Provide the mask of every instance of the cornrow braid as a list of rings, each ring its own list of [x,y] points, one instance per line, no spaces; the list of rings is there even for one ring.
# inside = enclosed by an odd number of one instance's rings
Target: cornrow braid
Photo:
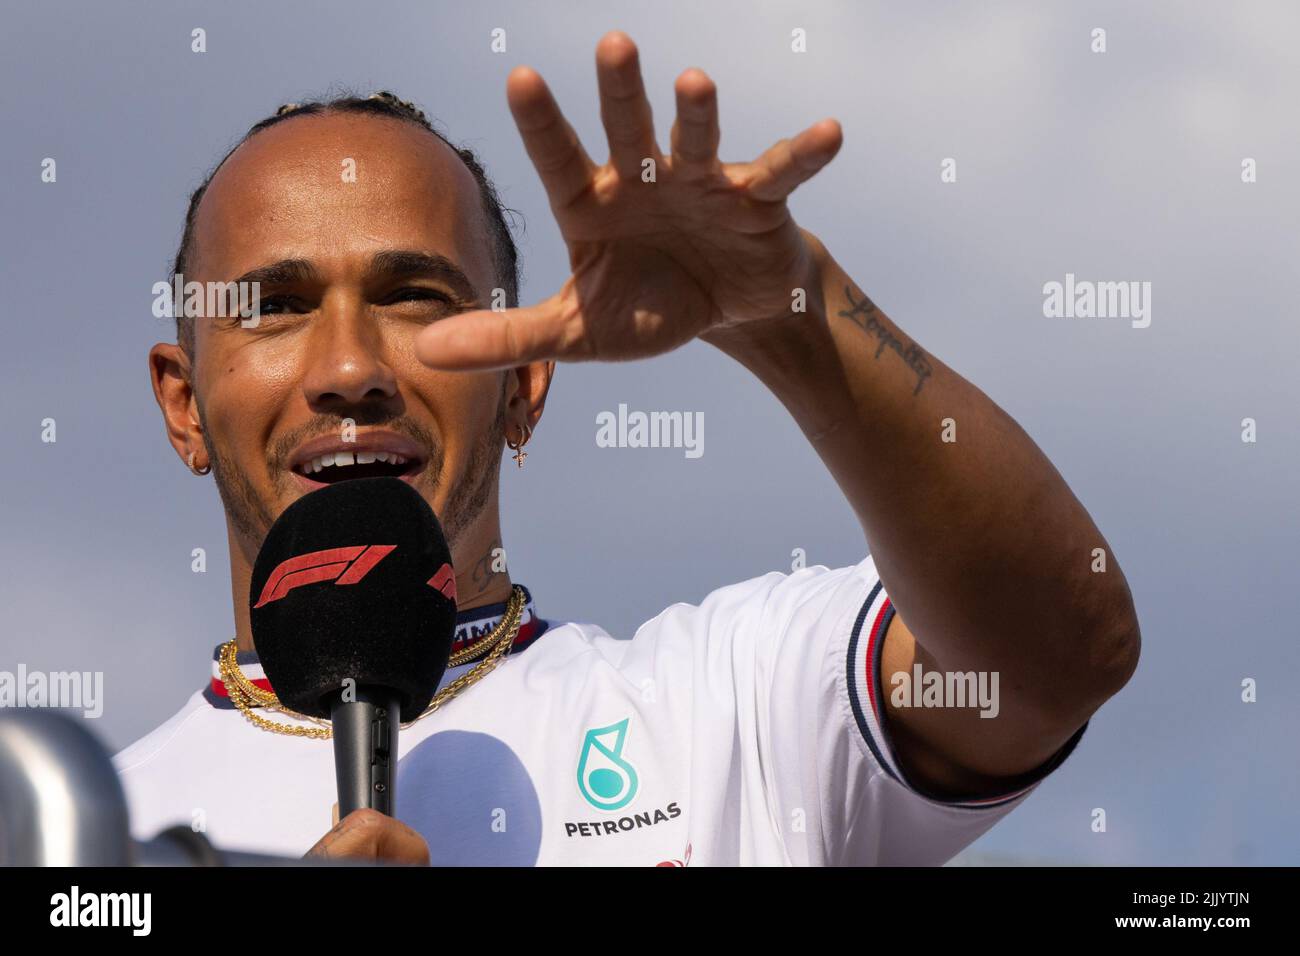
[[[407,111],[417,116],[421,122],[428,123],[424,113],[420,110],[411,102],[402,100],[389,91],[382,90],[371,93],[368,99],[377,99],[391,104],[397,107]]]
[[[518,215],[517,211],[507,207],[501,202],[495,187],[475,153],[469,148],[456,146],[428,120],[424,112],[411,102],[403,100],[390,91],[380,90],[363,97],[348,93],[330,98],[283,104],[271,115],[253,125],[208,173],[203,182],[190,196],[180,244],[172,264],[169,284],[174,288],[175,275],[184,273],[192,251],[195,223],[202,198],[216,173],[239,146],[261,131],[291,118],[332,113],[352,113],[384,116],[414,124],[433,134],[455,152],[474,177],[479,189],[481,205],[487,222],[497,280],[505,292],[507,308],[518,305],[519,270],[518,251],[506,217]],[[175,303],[178,342],[192,356],[194,345],[193,318],[183,316],[179,303]]]

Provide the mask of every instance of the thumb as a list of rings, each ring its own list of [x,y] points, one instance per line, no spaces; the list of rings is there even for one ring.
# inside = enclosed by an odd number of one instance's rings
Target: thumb
[[[566,358],[575,350],[581,338],[581,321],[578,312],[567,315],[558,296],[553,296],[536,305],[502,310],[474,310],[436,321],[417,334],[415,346],[417,359],[430,368],[452,370],[493,370],[515,367],[537,361]]]

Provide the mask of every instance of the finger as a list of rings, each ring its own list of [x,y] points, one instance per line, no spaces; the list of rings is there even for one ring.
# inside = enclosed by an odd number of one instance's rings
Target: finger
[[[429,846],[420,833],[401,821],[391,818],[391,822],[380,830],[375,848],[376,858],[392,863],[425,866],[430,864]]]
[[[553,207],[562,208],[570,203],[588,187],[596,168],[571,125],[567,121],[542,77],[529,67],[521,66],[511,71],[507,79],[507,100],[529,157],[537,170]]]
[[[332,855],[338,840],[341,839],[347,827],[344,822],[336,818],[333,827],[304,854],[304,858],[319,857],[328,857]],[[334,810],[337,814],[337,803]]]
[[[777,201],[784,199],[798,186],[813,176],[833,158],[842,144],[842,131],[837,120],[827,119],[813,125],[792,139],[784,139],[773,145],[741,173],[742,184],[750,196],[758,200]]]
[[[361,837],[375,821],[373,817],[383,815],[366,807],[356,810],[341,819],[337,816],[339,808],[337,802],[332,809],[335,819],[332,827],[308,852],[305,856],[320,856],[331,857],[348,855],[349,851],[354,851],[363,841]]]
[[[580,318],[567,316],[557,295],[534,306],[508,309],[502,311],[478,310],[446,318],[433,323],[419,333],[416,340],[416,355],[421,362],[430,368],[452,370],[491,370],[515,367],[537,361],[575,357],[581,337]]]
[[[612,31],[604,36],[598,44],[596,54],[598,88],[600,93],[602,122],[606,131],[610,152],[610,163],[623,178],[639,177],[644,159],[653,158],[657,162],[662,158],[655,140],[651,108],[646,96],[641,74],[637,49],[630,37],[620,31]]]
[[[711,171],[717,165],[717,151],[720,137],[715,83],[702,71],[694,68],[684,72],[677,80],[675,86],[677,113],[671,133],[671,153],[674,170],[680,170],[689,174]]]
[[[352,812],[340,822],[308,852],[305,856],[332,859],[346,858],[375,859],[396,863],[428,865],[429,855],[427,843],[419,833],[401,821],[368,808],[364,808]]]

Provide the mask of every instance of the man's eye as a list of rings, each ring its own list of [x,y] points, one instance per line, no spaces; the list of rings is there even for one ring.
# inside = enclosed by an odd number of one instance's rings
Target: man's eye
[[[451,298],[446,294],[437,290],[423,287],[408,287],[396,291],[386,298],[382,304],[394,304],[404,302],[427,301],[434,301],[449,304],[453,303]]]
[[[290,298],[282,296],[274,296],[260,300],[258,310],[258,314],[263,316],[279,314],[289,312],[295,303]]]
[[[408,287],[396,291],[380,302],[381,305],[395,305],[410,302],[430,302],[450,306],[456,305],[451,296],[438,290],[420,287]],[[273,316],[309,312],[310,308],[303,302],[294,296],[278,295],[261,298],[258,304],[257,314],[264,318]]]

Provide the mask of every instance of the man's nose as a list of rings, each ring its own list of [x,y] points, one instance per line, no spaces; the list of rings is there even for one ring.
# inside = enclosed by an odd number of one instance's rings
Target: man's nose
[[[304,393],[309,405],[316,411],[338,410],[339,406],[352,406],[391,399],[397,394],[396,377],[386,360],[382,332],[359,297],[336,296],[322,303],[323,313],[310,332],[308,364],[303,380]]]

